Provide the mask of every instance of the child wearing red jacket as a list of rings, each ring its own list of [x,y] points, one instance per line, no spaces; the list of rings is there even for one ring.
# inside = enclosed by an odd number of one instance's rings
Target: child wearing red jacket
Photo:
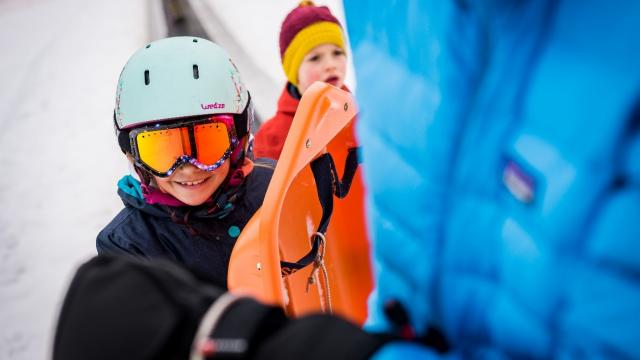
[[[255,135],[253,150],[256,158],[269,158],[277,160],[281,153],[283,146],[301,97],[309,86],[316,81],[323,81],[348,91],[344,85],[347,63],[343,30],[339,22],[326,6],[317,6],[311,1],[302,1],[299,6],[293,9],[285,18],[282,24],[279,40],[282,65],[287,81],[279,99],[276,114],[262,125]]]

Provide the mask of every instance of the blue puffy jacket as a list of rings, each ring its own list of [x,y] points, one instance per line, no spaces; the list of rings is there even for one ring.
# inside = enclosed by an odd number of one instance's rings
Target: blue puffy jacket
[[[366,327],[373,331],[393,331],[396,326],[382,310],[386,302],[397,299],[407,310],[410,324],[420,336],[431,326],[442,332],[452,348],[444,356],[420,345],[396,343],[382,348],[377,358],[420,357],[640,358],[640,277],[640,1],[556,0],[498,0],[472,1],[412,0],[393,2],[380,1],[344,2],[358,82],[357,95],[363,114],[358,129],[363,151],[365,180],[368,185],[368,213],[374,251],[376,288],[369,302],[370,314]]]

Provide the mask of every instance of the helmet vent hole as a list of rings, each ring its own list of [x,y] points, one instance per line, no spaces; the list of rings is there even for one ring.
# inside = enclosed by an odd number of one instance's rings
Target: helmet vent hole
[[[150,83],[150,79],[149,70],[145,70],[144,75],[145,85],[149,85]]]
[[[193,75],[194,79],[199,79],[199,72],[198,65],[195,65],[194,63],[193,68]]]
[[[151,44],[148,44],[144,47],[147,49],[151,47]]]
[[[196,43],[199,41],[197,39],[193,39],[193,42]]]

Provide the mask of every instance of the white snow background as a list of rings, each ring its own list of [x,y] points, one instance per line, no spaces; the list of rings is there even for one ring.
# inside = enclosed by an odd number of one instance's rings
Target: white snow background
[[[154,38],[152,15],[157,0],[121,0],[99,1],[67,0],[0,0],[0,336],[0,360],[29,360],[50,358],[53,333],[63,295],[77,266],[95,254],[95,236],[123,206],[116,192],[116,181],[129,170],[113,133],[112,116],[117,79],[122,67],[133,52]],[[256,0],[190,0],[193,4],[206,5],[209,12],[216,14],[229,36],[217,41],[238,46],[266,77],[272,80],[273,90],[262,95],[275,100],[284,82],[278,53],[278,31],[285,14],[297,4],[297,0],[260,1]],[[325,1],[317,0],[317,4],[327,4],[342,21],[343,11],[340,0]],[[257,110],[268,116],[274,112],[275,101],[263,101],[263,108]],[[353,87],[351,70],[346,84]],[[262,96],[253,92],[253,98]]]

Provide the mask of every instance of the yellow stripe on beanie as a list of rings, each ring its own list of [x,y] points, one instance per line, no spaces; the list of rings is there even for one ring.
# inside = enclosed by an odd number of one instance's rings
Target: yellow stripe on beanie
[[[282,58],[282,63],[285,74],[289,82],[296,86],[298,85],[298,71],[302,61],[309,51],[319,45],[329,43],[334,44],[343,49],[345,48],[343,33],[340,26],[334,22],[322,21],[311,25],[298,32],[288,46]]]

